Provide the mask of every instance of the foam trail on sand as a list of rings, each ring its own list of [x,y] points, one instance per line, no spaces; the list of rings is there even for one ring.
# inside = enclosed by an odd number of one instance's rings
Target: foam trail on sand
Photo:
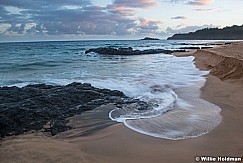
[[[207,133],[213,129],[220,124],[222,118],[220,114],[221,110],[219,107],[202,99],[199,98],[199,93],[193,88],[181,88],[177,91],[178,97],[174,104],[169,106],[172,107],[166,111],[162,112],[156,116],[151,116],[143,117],[135,116],[132,118],[123,116],[119,119],[120,118],[114,120],[119,121],[123,117],[122,122],[129,128],[140,133],[154,137],[167,139],[171,140],[175,140],[186,139],[200,136]],[[110,112],[110,116],[113,121],[114,117],[112,119],[112,112]],[[115,108],[113,111],[117,111]]]
[[[171,88],[167,87],[163,88],[158,86],[154,86],[150,89],[153,90],[149,92],[145,92],[141,95],[136,97],[138,99],[149,104],[150,107],[145,109],[138,109],[139,105],[136,103],[124,105],[122,108],[117,108],[113,110],[109,113],[109,117],[114,121],[121,122],[125,122],[125,120],[131,119],[129,120],[136,119],[151,118],[159,116],[168,111],[172,109],[175,102],[176,102],[177,96],[173,90]]]

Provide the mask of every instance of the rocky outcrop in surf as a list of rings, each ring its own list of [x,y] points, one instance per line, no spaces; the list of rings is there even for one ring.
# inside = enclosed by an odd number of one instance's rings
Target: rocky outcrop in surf
[[[146,37],[142,39],[140,40],[161,40],[157,38]]]
[[[149,106],[147,103],[132,99],[129,98],[121,92],[116,90],[101,89],[93,87],[89,84],[74,83],[64,86],[55,86],[43,84],[29,85],[22,88],[14,87],[0,87],[0,138],[7,136],[23,134],[24,132],[40,130],[51,133],[51,135],[55,135],[59,133],[70,129],[71,127],[67,125],[67,118],[80,114],[86,111],[94,109],[100,106],[112,103],[117,105],[117,107],[127,104],[137,103],[139,109],[145,109]]]
[[[175,52],[187,52],[184,50],[173,50],[157,49],[140,50],[132,50],[134,49],[130,47],[126,48],[117,48],[119,49],[108,47],[100,47],[102,48],[98,48],[90,49],[85,51],[85,54],[93,52],[95,53],[109,55],[135,55],[152,54],[157,54],[162,53],[167,54],[171,54]]]

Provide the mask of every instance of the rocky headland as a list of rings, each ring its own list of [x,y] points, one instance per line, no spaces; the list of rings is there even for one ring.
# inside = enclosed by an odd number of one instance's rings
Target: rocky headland
[[[231,27],[226,27],[221,29],[217,28],[207,28],[188,33],[175,34],[171,37],[167,38],[167,40],[243,40],[243,25],[239,26],[235,25]]]

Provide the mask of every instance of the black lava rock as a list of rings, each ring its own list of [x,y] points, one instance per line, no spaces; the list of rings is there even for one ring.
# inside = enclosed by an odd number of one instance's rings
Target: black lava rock
[[[14,87],[0,87],[0,139],[6,136],[22,134],[29,131],[36,130],[41,130],[55,135],[59,133],[70,129],[71,127],[66,125],[67,121],[66,119],[75,115],[80,114],[86,111],[94,109],[102,105],[113,103],[119,106],[124,104],[137,103],[138,101],[129,98],[119,91],[115,90],[102,89],[96,88],[86,83],[83,84],[79,83],[74,83],[64,86],[55,86],[43,84],[28,85],[22,88]],[[144,108],[148,108],[145,103],[141,103],[140,109]]]
[[[85,50],[85,54],[92,52],[99,53],[97,54],[114,55],[135,55],[152,54],[157,54],[162,53],[167,54],[171,54],[175,52],[187,52],[184,50],[171,50],[159,49],[155,49],[139,50],[132,50],[134,49],[130,47],[128,48],[117,48],[119,49],[107,47],[103,48],[102,47],[100,48],[90,49],[86,51]]]

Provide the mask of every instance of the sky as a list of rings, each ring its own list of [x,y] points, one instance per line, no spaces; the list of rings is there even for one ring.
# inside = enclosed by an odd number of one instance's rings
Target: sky
[[[105,39],[113,40],[126,39],[139,39],[147,36],[164,39],[176,33],[186,33],[205,28],[212,28],[216,27],[221,28],[234,25],[243,25],[243,19],[242,13],[243,5],[243,0],[0,0],[0,42],[11,41],[66,40],[88,40],[92,39],[96,40]]]

